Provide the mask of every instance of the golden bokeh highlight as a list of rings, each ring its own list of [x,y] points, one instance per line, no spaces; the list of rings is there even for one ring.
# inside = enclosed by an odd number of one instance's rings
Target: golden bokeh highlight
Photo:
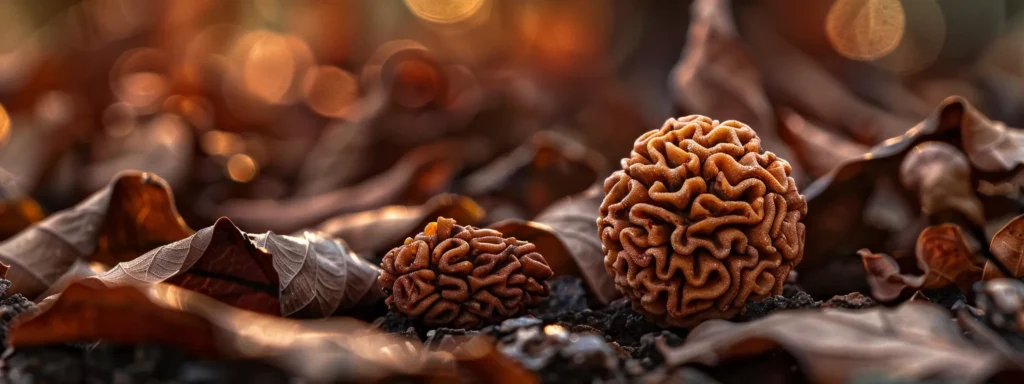
[[[899,0],[836,0],[826,16],[826,34],[832,47],[841,55],[850,59],[865,61],[875,60],[887,54],[896,48],[903,36],[906,20],[905,12]]]
[[[254,179],[258,172],[258,167],[255,161],[248,155],[239,153],[231,156],[228,161],[226,167],[226,172],[229,178],[237,182],[246,183]]]
[[[245,144],[240,135],[229,132],[215,130],[204,133],[200,139],[200,147],[206,154],[217,156],[226,156],[236,154],[244,150]]]
[[[110,73],[110,87],[119,100],[135,108],[146,111],[150,111],[162,104],[171,86],[167,75],[169,68],[168,56],[163,52],[152,48],[137,48],[123,53],[115,63]]]
[[[349,108],[358,96],[358,80],[354,75],[337,67],[331,66],[319,66],[311,69],[304,76],[302,89],[304,98],[308,106],[319,114],[329,117],[341,117],[345,115]]]
[[[10,118],[5,108],[0,103],[0,145],[4,145],[10,136],[11,124]]]
[[[288,40],[281,36],[267,31],[253,32],[242,38],[241,47],[243,53],[241,69],[242,81],[246,90],[267,103],[278,103],[283,101],[294,79],[297,66],[297,62]]]
[[[405,4],[415,16],[424,20],[437,23],[448,24],[455,23],[469,19],[480,11],[488,0],[405,0]]]

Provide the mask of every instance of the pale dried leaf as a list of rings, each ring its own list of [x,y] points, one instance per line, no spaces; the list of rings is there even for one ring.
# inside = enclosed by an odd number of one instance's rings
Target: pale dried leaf
[[[555,203],[532,221],[513,219],[499,222],[489,226],[507,236],[533,243],[548,262],[556,276],[567,275],[583,277],[590,291],[599,302],[606,304],[621,295],[615,288],[612,278],[604,268],[604,254],[597,230],[596,215],[604,195],[598,185],[580,194]]]
[[[79,260],[93,260],[109,265],[132,259],[148,250],[189,236],[192,232],[177,213],[171,192],[163,180],[152,174],[136,172],[124,172],[115,177],[109,185],[75,206],[50,216],[0,244],[0,261],[11,266],[8,277],[13,282],[9,293],[21,293],[31,298],[43,292]]]
[[[974,193],[971,180],[971,168],[965,155],[952,145],[941,142],[930,141],[915,146],[905,157],[900,166],[900,181],[906,189],[917,193],[923,214],[932,215],[950,211],[959,212],[974,223],[980,225],[985,224],[982,203]]]
[[[281,312],[283,316],[326,317],[338,311],[383,300],[383,294],[377,283],[379,269],[349,250],[344,242],[317,232],[305,232],[299,237],[267,233],[249,236],[256,246],[267,250],[273,257],[274,269],[279,273]]]
[[[192,236],[153,250],[135,259],[121,263],[96,278],[108,285],[170,283],[191,289],[193,283],[187,280],[191,268],[202,260],[207,266],[219,269],[199,271],[196,289],[226,303],[247,309],[286,316],[327,317],[338,311],[374,303],[384,298],[377,284],[378,268],[349,251],[343,242],[314,232],[306,232],[298,236],[282,236],[270,232],[256,235],[243,233],[228,219],[222,218],[212,226],[200,230]],[[209,287],[211,281],[222,281],[229,286]],[[273,271],[262,271],[261,264],[271,264]],[[209,275],[225,275],[224,279],[214,280]],[[260,295],[266,290],[273,290],[273,296]],[[246,283],[241,285],[233,284],[233,279]],[[266,309],[272,304],[276,308]]]
[[[1006,266],[1015,277],[1024,277],[1024,215],[1020,215],[1011,220],[998,231],[993,237],[991,241],[990,248],[991,253]],[[984,268],[983,280],[989,280],[1004,277],[1002,273],[991,263],[987,263]]]
[[[969,383],[982,383],[997,374],[1008,372],[1024,374],[1021,368],[994,351],[977,348],[963,338],[962,333],[951,320],[945,309],[932,304],[911,301],[893,309],[878,307],[858,310],[827,309],[778,312],[753,322],[736,323],[720,320],[710,320],[693,329],[681,347],[669,347],[662,342],[658,344],[669,367],[693,363],[715,366],[725,362],[766,354],[779,347],[794,357],[809,380],[816,383],[846,383],[859,374],[876,371],[903,380],[921,380],[925,379]]]

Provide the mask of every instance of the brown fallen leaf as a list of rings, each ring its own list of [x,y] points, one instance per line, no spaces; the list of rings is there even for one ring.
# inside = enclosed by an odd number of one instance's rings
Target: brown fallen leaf
[[[922,212],[928,216],[946,212],[958,212],[976,225],[984,225],[985,221],[982,204],[973,191],[971,180],[971,169],[966,156],[952,145],[941,142],[925,142],[914,147],[905,157],[900,166],[899,174],[902,185],[908,190],[917,193]]]
[[[600,186],[593,186],[581,194],[560,200],[539,215],[532,221],[512,219],[499,222],[489,226],[505,235],[536,244],[539,253],[543,255],[556,276],[566,275],[583,277],[594,299],[603,304],[607,304],[622,294],[615,288],[612,278],[606,271],[604,265],[604,254],[597,230],[596,214],[603,198],[603,193]]]
[[[770,18],[771,13],[763,3],[737,10],[736,23],[749,54],[763,74],[764,91],[773,103],[783,103],[808,118],[821,123],[826,127],[838,129],[849,137],[866,144],[874,144],[893,136],[899,135],[914,123],[913,119],[897,116],[872,104],[853,93],[850,87],[809,54],[801,50],[783,37]]]
[[[1014,218],[999,230],[993,237],[990,244],[990,250],[992,254],[1006,266],[1015,277],[1024,277],[1024,214]],[[987,263],[984,269],[983,280],[988,280],[1005,277],[993,263]]]
[[[44,291],[78,261],[87,260],[109,265],[133,259],[151,249],[188,237],[193,232],[184,222],[175,208],[171,191],[163,180],[152,174],[130,171],[117,175],[107,187],[95,193],[74,207],[56,213],[12,237],[0,244],[0,261],[11,266],[8,277],[12,282],[10,294],[19,293],[32,299]]]
[[[805,219],[808,230],[804,261],[801,269],[806,270],[836,254],[851,254],[861,248],[885,248],[886,241],[893,233],[881,232],[865,222],[863,215],[864,208],[877,181],[884,178],[897,179],[896,172],[910,150],[922,142],[933,140],[952,144],[966,154],[972,170],[972,178],[986,179],[999,176],[1002,171],[1011,171],[1014,165],[1024,161],[1024,155],[1019,156],[1013,150],[1003,150],[1014,143],[1021,131],[989,120],[963,99],[955,96],[946,99],[929,117],[909,130],[903,135],[888,139],[858,158],[846,161],[804,189],[808,204],[808,215]]]
[[[451,190],[451,182],[458,173],[468,166],[482,161],[490,152],[483,140],[459,139],[438,142],[423,146],[406,154],[395,166],[384,172],[359,184],[310,197],[302,197],[284,201],[271,199],[249,200],[230,200],[212,210],[213,217],[226,216],[243,227],[289,233],[313,226],[334,216],[351,213],[397,204],[422,204],[435,194]]]
[[[959,226],[952,224],[943,224],[927,227],[918,237],[915,253],[918,268],[923,272],[919,275],[901,273],[898,263],[891,257],[885,254],[873,253],[866,249],[858,250],[868,274],[868,281],[874,298],[883,301],[891,301],[897,299],[904,288],[921,289],[935,289],[955,284],[962,292],[970,292],[972,284],[980,280],[982,271],[980,263],[969,250]]]
[[[32,224],[43,219],[44,215],[43,211],[35,201],[29,197],[24,195],[15,183],[15,176],[0,168],[0,240],[4,240],[23,230]]]
[[[272,232],[261,234],[247,234],[238,229],[229,219],[221,218],[212,226],[200,230],[190,237],[155,249],[135,259],[121,263],[95,278],[107,285],[140,284],[165,282],[198,292],[239,308],[276,315],[300,317],[328,317],[339,311],[367,307],[384,299],[377,282],[378,268],[349,251],[343,242],[312,232],[306,232],[298,236],[277,235]]]
[[[598,180],[599,176],[604,174],[604,160],[601,155],[566,136],[553,131],[541,131],[517,149],[469,175],[465,179],[460,190],[463,194],[474,197],[496,197],[500,200],[511,201],[516,205],[525,208],[527,215],[532,217],[545,209],[555,200],[581,192]]]
[[[415,206],[388,206],[377,209],[339,216],[327,220],[316,227],[317,230],[336,238],[344,239],[351,250],[365,257],[381,255],[394,247],[401,245],[405,238],[412,237],[428,223],[440,216],[451,218],[460,224],[476,225],[484,218],[485,212],[475,201],[467,197],[450,194],[442,194],[432,198],[423,205]]]
[[[38,310],[19,317],[11,327],[10,342],[15,348],[73,342],[103,341],[130,344],[153,343],[177,347],[195,356],[210,358],[252,358],[267,359],[301,376],[319,382],[333,382],[341,379],[358,382],[377,382],[392,377],[433,377],[439,380],[451,380],[457,376],[450,366],[437,364],[437,359],[429,359],[422,347],[409,341],[372,330],[368,324],[349,318],[335,318],[323,320],[295,320],[265,315],[230,307],[210,298],[176,286],[161,283],[144,286],[107,286],[91,278],[73,284],[60,295],[52,296],[40,303]]]
[[[966,340],[945,309],[932,304],[911,301],[893,309],[878,307],[853,311],[837,309],[783,311],[749,323],[733,323],[721,320],[710,320],[693,329],[681,347],[670,347],[661,339],[658,346],[668,366],[677,366],[694,363],[714,366],[728,361],[763,355],[780,348],[795,358],[809,381],[817,383],[847,383],[862,374],[881,373],[899,380],[934,380],[969,383],[982,383],[996,375],[1009,375],[1019,380],[1024,377],[1024,368],[995,351],[978,348]]]
[[[819,177],[827,173],[836,166],[847,160],[859,157],[867,151],[866,146],[844,138],[813,123],[806,120],[795,111],[781,106],[778,111],[780,133],[792,149],[796,159],[811,177]]]

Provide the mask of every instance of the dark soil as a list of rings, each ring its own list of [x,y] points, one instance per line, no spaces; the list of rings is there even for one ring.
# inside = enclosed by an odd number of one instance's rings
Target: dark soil
[[[687,330],[658,328],[632,309],[627,299],[619,299],[602,308],[590,305],[582,281],[574,277],[560,277],[551,282],[552,295],[529,315],[475,330],[442,328],[428,329],[407,318],[389,313],[373,322],[382,330],[423,342],[428,348],[450,350],[456,347],[460,336],[485,333],[497,340],[499,350],[536,372],[545,383],[633,382],[656,383],[682,382],[703,383],[797,383],[806,382],[796,362],[789,354],[779,351],[751,359],[730,362],[716,367],[691,366],[676,368],[665,367],[656,342],[661,339],[669,346],[681,346],[687,334]],[[160,383],[165,382],[188,383],[239,382],[277,383],[294,382],[287,373],[276,367],[262,361],[220,361],[198,360],[172,348],[149,345],[122,346],[98,343],[86,345],[64,345],[8,351],[3,367],[7,383]],[[859,293],[836,296],[823,302],[815,299],[795,285],[786,285],[784,294],[756,303],[750,303],[734,321],[751,321],[779,311],[825,307],[864,308],[876,305],[872,300]],[[31,307],[31,303],[19,296],[0,301],[0,331],[6,331],[8,322],[14,315]],[[948,292],[930,292],[930,299],[943,303],[953,303],[964,297]]]

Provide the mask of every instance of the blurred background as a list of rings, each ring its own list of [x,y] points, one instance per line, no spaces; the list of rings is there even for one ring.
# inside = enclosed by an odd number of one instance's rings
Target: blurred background
[[[166,0],[7,0],[0,2],[0,160],[4,210],[30,216],[69,207],[126,168],[154,172],[172,184],[178,209],[194,229],[227,215],[249,231],[296,230],[333,216],[388,205],[419,205],[442,191],[469,195],[488,210],[487,222],[512,217],[531,218],[555,199],[575,194],[602,180],[630,150],[634,138],[675,116],[695,113],[743,121],[759,131],[765,147],[792,161],[799,184],[805,185],[840,162],[916,125],[948,95],[961,95],[993,119],[1024,126],[1024,2],[995,0],[777,0],[773,1],[591,0]],[[30,195],[38,206],[21,204]]]

